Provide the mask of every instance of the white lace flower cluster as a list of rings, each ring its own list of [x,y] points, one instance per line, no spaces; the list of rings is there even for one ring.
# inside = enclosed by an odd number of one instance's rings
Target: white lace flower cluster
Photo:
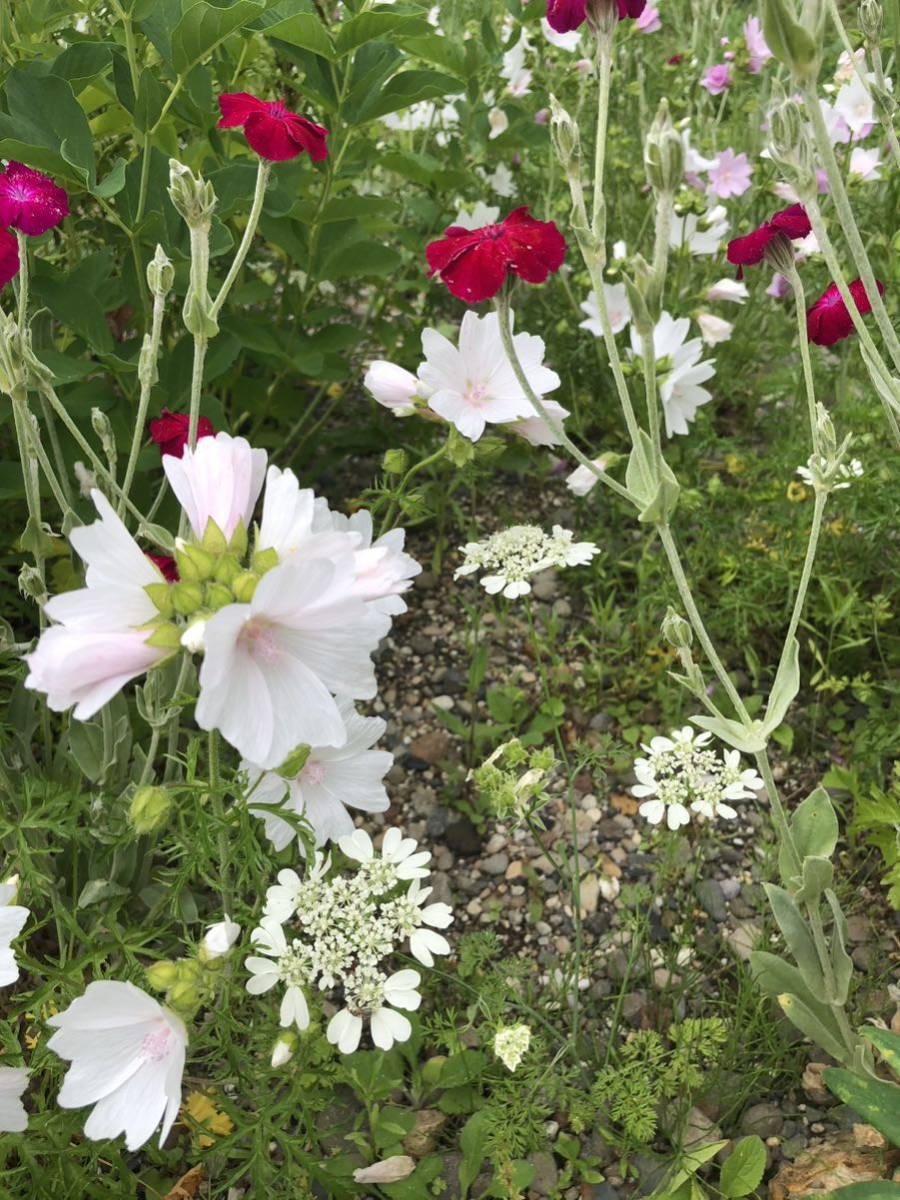
[[[417,842],[393,827],[386,832],[380,851],[376,851],[368,834],[361,830],[340,839],[340,850],[359,865],[352,874],[327,878],[331,860],[319,854],[305,879],[289,868],[278,872],[278,883],[267,890],[264,916],[250,938],[257,952],[245,961],[251,975],[246,988],[252,994],[262,994],[281,984],[284,988],[280,1009],[280,1025],[305,1030],[310,1023],[307,990],[342,990],[345,1004],[329,1021],[326,1037],[343,1053],[352,1053],[359,1045],[365,1019],[369,1019],[373,1043],[383,1050],[410,1037],[411,1024],[398,1009],[413,1011],[421,1004],[419,972],[408,968],[390,972],[389,960],[406,942],[413,957],[426,967],[433,966],[434,956],[448,954],[451,946],[440,932],[452,922],[452,911],[445,902],[426,903],[433,889],[422,885],[431,853],[417,850]]]
[[[841,463],[837,471],[838,482],[831,483],[831,490],[842,490],[850,487],[852,480],[863,476],[864,470],[862,463],[859,459],[854,458],[848,462]],[[815,487],[817,482],[827,477],[827,470],[823,470],[823,465],[819,457],[814,455],[810,459],[807,465],[798,467],[796,472],[805,484],[811,487]]]
[[[531,1031],[529,1026],[524,1024],[518,1024],[513,1026],[505,1026],[498,1029],[495,1035],[493,1045],[494,1054],[507,1068],[510,1072],[514,1072],[520,1064],[530,1045],[531,1039]]]
[[[501,593],[509,600],[531,593],[530,577],[545,569],[585,565],[600,551],[592,542],[574,542],[572,532],[556,524],[549,535],[538,526],[520,525],[494,533],[483,542],[470,542],[461,548],[465,560],[455,573],[455,579],[481,571],[486,572],[479,582],[490,595]]]
[[[710,820],[717,818],[734,819],[738,813],[728,802],[752,797],[765,784],[754,769],[742,769],[739,751],[727,748],[721,756],[707,744],[713,739],[709,732],[698,733],[689,726],[671,732],[670,737],[658,736],[642,746],[648,757],[635,760],[635,773],[639,782],[632,789],[633,796],[643,799],[638,811],[650,824],[657,825],[665,818],[669,829],[675,830],[689,822],[691,811]]]

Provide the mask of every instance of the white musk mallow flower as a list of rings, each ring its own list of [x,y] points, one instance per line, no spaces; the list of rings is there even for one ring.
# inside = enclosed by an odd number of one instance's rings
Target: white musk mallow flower
[[[612,332],[617,333],[624,329],[631,319],[631,312],[625,285],[621,283],[610,284],[604,282],[603,289],[606,306]],[[588,331],[598,338],[603,337],[603,332],[596,292],[592,290],[580,305],[581,310],[586,314],[586,319],[580,322],[579,327]]]
[[[217,729],[246,759],[263,769],[278,767],[298,745],[341,746],[346,740],[345,726],[334,695],[370,699],[376,689],[371,653],[390,627],[390,620],[353,594],[355,571],[352,555],[336,560],[287,561],[270,570],[260,581],[249,604],[230,604],[210,617],[204,633],[205,655],[199,674],[200,693],[194,714],[201,729]]]
[[[480,317],[470,309],[463,317],[456,346],[436,330],[427,328],[421,336],[425,360],[418,369],[419,379],[426,389],[430,408],[456,427],[462,435],[477,442],[488,424],[504,424],[531,417],[535,411],[521,387],[505,353],[500,335],[499,316],[495,311]],[[532,391],[540,397],[560,386],[559,376],[543,365],[544,343],[540,337],[522,333],[514,335],[513,344]]]
[[[129,1152],[142,1147],[161,1124],[160,1145],[165,1141],[180,1108],[187,1035],[182,1020],[134,985],[116,981],[95,981],[64,1011],[49,1018],[48,1023],[56,1029],[47,1046],[70,1064],[58,1097],[61,1108],[94,1106],[83,1131],[90,1140],[105,1140],[124,1133]]]
[[[186,446],[181,458],[168,455],[163,456],[163,467],[170,485],[186,514],[196,538],[202,539],[211,519],[228,541],[241,523],[247,527],[264,481],[267,457],[265,450],[251,448],[245,439],[220,432],[214,437],[201,438],[193,451]]]
[[[419,380],[409,371],[386,360],[375,360],[369,364],[363,382],[366,389],[376,401],[399,417],[408,416],[415,412],[415,402],[419,389]]]
[[[28,1082],[28,1069],[0,1066],[0,1133],[22,1133],[27,1127],[27,1114],[21,1099]]]
[[[18,879],[14,876],[0,886],[0,986],[7,986],[15,982],[19,977],[19,968],[10,944],[20,933],[29,915],[29,909],[16,903],[18,888]]]
[[[159,615],[144,588],[164,583],[161,572],[135,542],[105,496],[96,489],[91,494],[100,520],[73,529],[68,538],[86,566],[85,587],[59,594],[48,601],[43,610],[53,623],[41,636],[34,651],[25,658],[29,671],[24,686],[46,694],[48,707],[57,712],[73,708],[76,719],[88,720],[130,681],[161,662],[171,651],[148,644],[152,631],[146,625]]]
[[[316,847],[354,833],[354,824],[347,807],[370,813],[387,811],[389,799],[382,780],[394,761],[390,752],[371,749],[387,728],[382,718],[360,716],[350,700],[338,700],[338,706],[346,731],[346,739],[341,746],[311,747],[302,766],[288,777],[276,772],[265,772],[245,761],[240,765],[248,776],[248,806],[253,815],[264,819],[266,835],[278,851],[283,850],[295,837],[295,828],[278,813],[284,810],[305,818],[313,830]]]

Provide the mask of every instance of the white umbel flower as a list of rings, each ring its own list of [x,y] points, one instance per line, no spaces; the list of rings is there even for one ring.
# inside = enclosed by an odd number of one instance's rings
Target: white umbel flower
[[[376,1046],[385,1051],[391,1049],[394,1043],[407,1040],[411,1032],[410,1022],[397,1008],[415,1010],[420,1006],[421,996],[416,989],[420,981],[419,973],[410,969],[404,969],[383,980],[380,985],[381,995],[369,1012],[369,1017],[372,1039]],[[341,1010],[333,1016],[326,1030],[327,1039],[343,1053],[351,1053],[358,1047],[363,1029],[363,1016],[349,1007]]]
[[[19,1133],[26,1129],[28,1121],[27,1113],[21,1101],[21,1097],[28,1083],[28,1071],[24,1068],[15,1068],[0,1066],[0,1133]]]
[[[555,525],[550,536],[537,526],[517,526],[492,534],[482,543],[471,542],[462,547],[464,562],[455,570],[454,579],[482,571],[481,585],[491,596],[500,593],[507,599],[514,599],[531,593],[531,576],[552,567],[566,567],[586,564],[599,552],[599,548],[591,542],[574,542],[572,532]]]
[[[505,1026],[498,1029],[495,1035],[493,1045],[494,1054],[507,1068],[510,1072],[514,1072],[520,1064],[529,1047],[531,1039],[531,1031],[529,1026],[524,1024],[518,1024],[513,1026]]]
[[[164,1142],[180,1108],[187,1033],[181,1019],[132,984],[115,981],[95,981],[64,1011],[49,1018],[48,1023],[56,1029],[47,1046],[70,1064],[57,1100],[62,1108],[94,1107],[83,1128],[90,1140],[104,1140],[124,1133],[129,1152],[141,1148],[162,1122],[160,1145]]]
[[[431,857],[430,851],[417,851],[417,842],[412,838],[404,838],[398,828],[392,827],[385,832],[380,851],[376,851],[369,835],[363,830],[357,829],[350,835],[341,839],[339,843],[340,849],[347,857],[364,864],[376,863],[379,858],[392,869],[397,879],[409,881],[424,878],[428,873],[426,866]]]
[[[264,917],[251,936],[253,947],[267,957],[249,956],[245,964],[251,975],[246,985],[247,991],[254,995],[264,994],[280,983],[285,985],[279,1013],[280,1025],[285,1028],[294,1025],[301,1031],[309,1027],[310,1019],[304,988],[310,982],[312,974],[312,961],[308,948],[298,940],[288,942],[281,924],[273,917]]]

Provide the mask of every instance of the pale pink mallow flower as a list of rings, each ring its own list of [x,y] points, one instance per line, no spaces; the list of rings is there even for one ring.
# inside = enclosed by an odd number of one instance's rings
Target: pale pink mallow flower
[[[324,498],[317,498],[314,531],[355,538],[354,559],[355,577],[351,593],[360,598],[376,611],[384,615],[395,616],[408,611],[402,596],[412,585],[412,579],[421,573],[421,565],[404,551],[406,531],[397,527],[375,539],[371,513],[367,510],[361,510],[349,516],[331,510]]]
[[[710,347],[730,339],[734,327],[732,323],[714,314],[702,312],[696,316],[697,323],[700,329],[703,342]]]
[[[629,322],[632,316],[626,288],[623,283],[603,283],[604,298],[612,332],[617,333],[623,330]],[[579,323],[579,328],[583,328],[598,338],[603,337],[603,332],[596,293],[592,289],[585,300],[579,306],[587,318]]]
[[[749,291],[746,285],[741,281],[725,277],[710,286],[706,293],[707,301],[725,301],[739,304],[743,304],[749,296]]]
[[[748,71],[752,74],[758,74],[765,63],[773,57],[772,53],[765,40],[759,18],[751,15],[746,21],[743,27],[743,31],[749,60],[748,65]]]
[[[339,700],[338,706],[346,728],[346,740],[341,747],[313,747],[298,774],[286,778],[276,772],[264,772],[246,760],[240,764],[248,779],[247,806],[253,815],[264,820],[266,835],[277,851],[285,849],[297,835],[294,827],[279,814],[284,811],[306,819],[312,828],[316,847],[354,833],[354,821],[347,807],[368,813],[383,812],[390,806],[383,780],[393,763],[393,756],[387,751],[372,748],[386,730],[386,722],[380,718],[360,716],[349,700]],[[298,837],[298,847],[303,850],[303,841]]]
[[[62,1108],[94,1107],[84,1126],[85,1136],[94,1141],[125,1135],[127,1149],[133,1152],[145,1144],[161,1124],[160,1145],[165,1141],[180,1108],[187,1035],[181,1019],[131,983],[115,981],[92,981],[84,993],[64,1011],[48,1018],[48,1024],[56,1029],[47,1046],[70,1064],[57,1100]]]
[[[770,284],[766,290],[766,294],[775,299],[783,299],[791,292],[790,284],[787,278],[779,273],[775,273]]]
[[[415,412],[415,405],[414,401],[418,391],[419,383],[415,375],[403,368],[386,360],[374,360],[368,367],[363,382],[366,389],[379,404],[389,409],[398,417],[408,416]]]
[[[546,420],[538,413],[511,423],[508,428],[534,446],[552,447],[561,444],[561,439],[557,430],[561,430],[570,412],[557,402],[550,399],[543,399],[542,405],[550,420]]]
[[[652,6],[648,5],[643,10],[639,17],[634,22],[634,27],[642,33],[647,34],[659,31],[662,27],[659,10]]]
[[[340,746],[346,739],[346,730],[334,694],[360,699],[375,696],[376,686],[371,654],[388,629],[391,621],[353,593],[356,573],[352,554],[336,560],[289,560],[275,567],[262,577],[249,604],[231,604],[209,618],[204,633],[205,655],[199,674],[200,691],[194,714],[199,727],[206,730],[216,729],[247,759],[265,769],[277,768],[298,745]]]
[[[74,707],[74,716],[87,721],[127,683],[163,660],[169,652],[146,644],[151,631],[143,627],[159,615],[144,589],[147,585],[165,582],[160,571],[138,546],[103,494],[95,489],[91,494],[101,520],[75,528],[70,535],[70,543],[86,564],[86,587],[54,596],[45,606],[45,614],[55,623],[43,633],[34,651],[25,658],[29,670],[25,686],[46,694],[48,706],[56,712]]]
[[[855,147],[850,154],[849,170],[851,174],[856,176],[864,182],[878,181],[881,177],[881,153],[877,148],[867,149],[860,147]]]
[[[712,95],[717,96],[726,91],[732,83],[729,63],[710,66],[701,79],[700,84]]]
[[[263,449],[252,449],[246,439],[221,432],[215,436],[200,439],[192,452],[187,446],[181,458],[165,455],[162,461],[170,485],[186,514],[196,538],[202,538],[211,518],[226,539],[230,539],[240,523],[248,526],[265,477],[267,454]]]
[[[0,1133],[19,1133],[25,1131],[28,1120],[27,1113],[20,1099],[28,1083],[28,1069],[0,1066]]]
[[[710,193],[721,199],[725,199],[742,195],[750,188],[753,167],[745,153],[736,154],[729,147],[717,157],[708,174]]]
[[[318,510],[326,501],[316,497],[312,489],[300,487],[298,479],[291,469],[283,470],[273,465],[268,468],[262,511],[255,544],[257,551],[273,550],[277,553],[279,561],[321,559],[334,560],[355,552],[362,540],[359,535],[326,527],[321,521]]]
[[[597,474],[586,466],[580,465],[566,477],[566,486],[575,496],[583,497],[589,494],[599,481]],[[606,470],[606,460],[603,456],[591,461],[600,470]]]

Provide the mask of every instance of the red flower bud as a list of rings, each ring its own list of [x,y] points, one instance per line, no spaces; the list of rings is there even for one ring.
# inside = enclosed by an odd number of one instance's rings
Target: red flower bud
[[[223,129],[243,127],[248,144],[261,157],[273,162],[290,161],[306,151],[314,162],[326,160],[328,130],[301,116],[289,112],[283,103],[263,101],[247,93],[222,94],[218,99],[221,117],[217,127]]]

